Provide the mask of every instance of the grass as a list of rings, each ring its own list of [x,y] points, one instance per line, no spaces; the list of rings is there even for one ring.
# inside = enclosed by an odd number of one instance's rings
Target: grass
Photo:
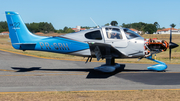
[[[180,90],[132,90],[128,91],[121,90],[123,91],[62,91],[44,92],[26,92],[8,93],[0,93],[0,100],[3,101],[178,101],[180,98]]]
[[[42,92],[1,92],[0,95],[0,100],[3,101],[92,101],[96,100],[101,101],[135,101],[178,101],[180,98],[180,90],[133,90],[127,91],[121,90],[123,91],[62,91]],[[5,36],[0,36],[0,49],[8,50],[9,51],[16,52],[24,54],[36,55],[42,57],[48,57],[56,59],[72,59],[81,60],[85,61],[85,59],[81,57],[68,55],[64,54],[60,54],[47,52],[29,51],[25,51],[25,52],[18,50],[13,49],[11,45],[10,40],[7,35],[3,35]],[[179,64],[180,62],[180,47],[177,48],[172,50],[172,53],[173,61],[169,62],[168,55],[168,51],[157,54],[157,59],[164,62],[169,63]],[[142,60],[137,62],[137,59],[117,59],[116,62],[124,63],[153,63],[153,62],[146,59],[142,59]],[[148,38],[156,38],[169,41],[169,35],[143,35],[143,37]],[[173,35],[173,42],[180,44],[180,35]],[[96,58],[92,60],[96,61]]]
[[[1,36],[0,37],[0,49],[2,49],[6,50],[20,53],[25,54],[35,55],[40,57],[44,57],[58,59],[66,59],[75,60],[86,61],[87,58],[76,56],[69,55],[67,54],[63,54],[47,52],[31,51],[27,50],[29,51],[22,52],[24,51],[14,49],[11,45],[10,40],[8,35],[3,35]],[[172,50],[172,61],[169,61],[169,50],[165,51],[167,52],[162,52],[158,54],[156,54],[156,59],[166,63],[169,64],[180,64],[180,47],[178,47]],[[136,61],[139,59],[135,58],[137,59],[116,59],[116,62],[119,63],[155,63],[151,61],[150,60],[144,59],[144,58],[139,61]],[[161,40],[164,40],[169,41],[169,35],[150,35],[144,34],[146,35],[142,35],[142,37],[147,38],[157,38]],[[174,43],[180,44],[180,35],[173,35],[172,39]],[[56,36],[61,34],[45,34],[43,35],[50,36]],[[95,58],[91,61],[98,61]],[[99,61],[102,62],[104,62],[104,60]]]

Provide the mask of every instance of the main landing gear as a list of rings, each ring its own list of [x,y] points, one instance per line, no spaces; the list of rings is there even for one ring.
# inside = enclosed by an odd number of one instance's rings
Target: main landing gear
[[[98,67],[95,67],[94,70],[95,70],[103,72],[108,73],[114,72],[117,68],[120,68],[120,64],[115,63],[115,58],[113,58],[110,56],[106,58],[106,64],[104,64]]]

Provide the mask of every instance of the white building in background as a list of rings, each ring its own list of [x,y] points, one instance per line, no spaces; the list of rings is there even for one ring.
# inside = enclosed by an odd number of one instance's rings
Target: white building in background
[[[1,32],[0,35],[9,35],[9,32],[5,31],[7,32]]]
[[[86,30],[86,28],[81,28],[81,26],[76,26],[76,28],[72,28],[72,30],[74,30],[76,32],[83,30]]]
[[[170,34],[170,32],[171,28],[164,28],[166,29],[159,30],[158,29],[156,33],[153,34]],[[180,30],[178,29],[172,28],[172,34],[180,34]]]
[[[142,34],[142,31],[139,31],[135,29],[131,28],[128,28],[131,30],[139,34]]]

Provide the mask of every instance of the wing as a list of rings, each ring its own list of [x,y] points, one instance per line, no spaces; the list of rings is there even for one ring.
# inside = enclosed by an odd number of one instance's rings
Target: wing
[[[98,61],[102,58],[102,59],[105,58],[111,57],[112,58],[122,58],[127,57],[115,48],[112,46],[108,44],[102,43],[97,43],[91,42],[93,43],[88,43],[90,48],[91,54],[92,57],[96,57]]]

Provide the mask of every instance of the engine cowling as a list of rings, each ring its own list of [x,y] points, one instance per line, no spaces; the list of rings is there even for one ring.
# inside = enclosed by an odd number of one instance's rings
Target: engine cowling
[[[145,51],[145,55],[148,56],[152,54],[154,54],[162,52],[167,50],[168,47],[169,49],[169,43],[168,42],[164,40],[150,39],[146,39],[145,42],[145,46],[144,47]]]

